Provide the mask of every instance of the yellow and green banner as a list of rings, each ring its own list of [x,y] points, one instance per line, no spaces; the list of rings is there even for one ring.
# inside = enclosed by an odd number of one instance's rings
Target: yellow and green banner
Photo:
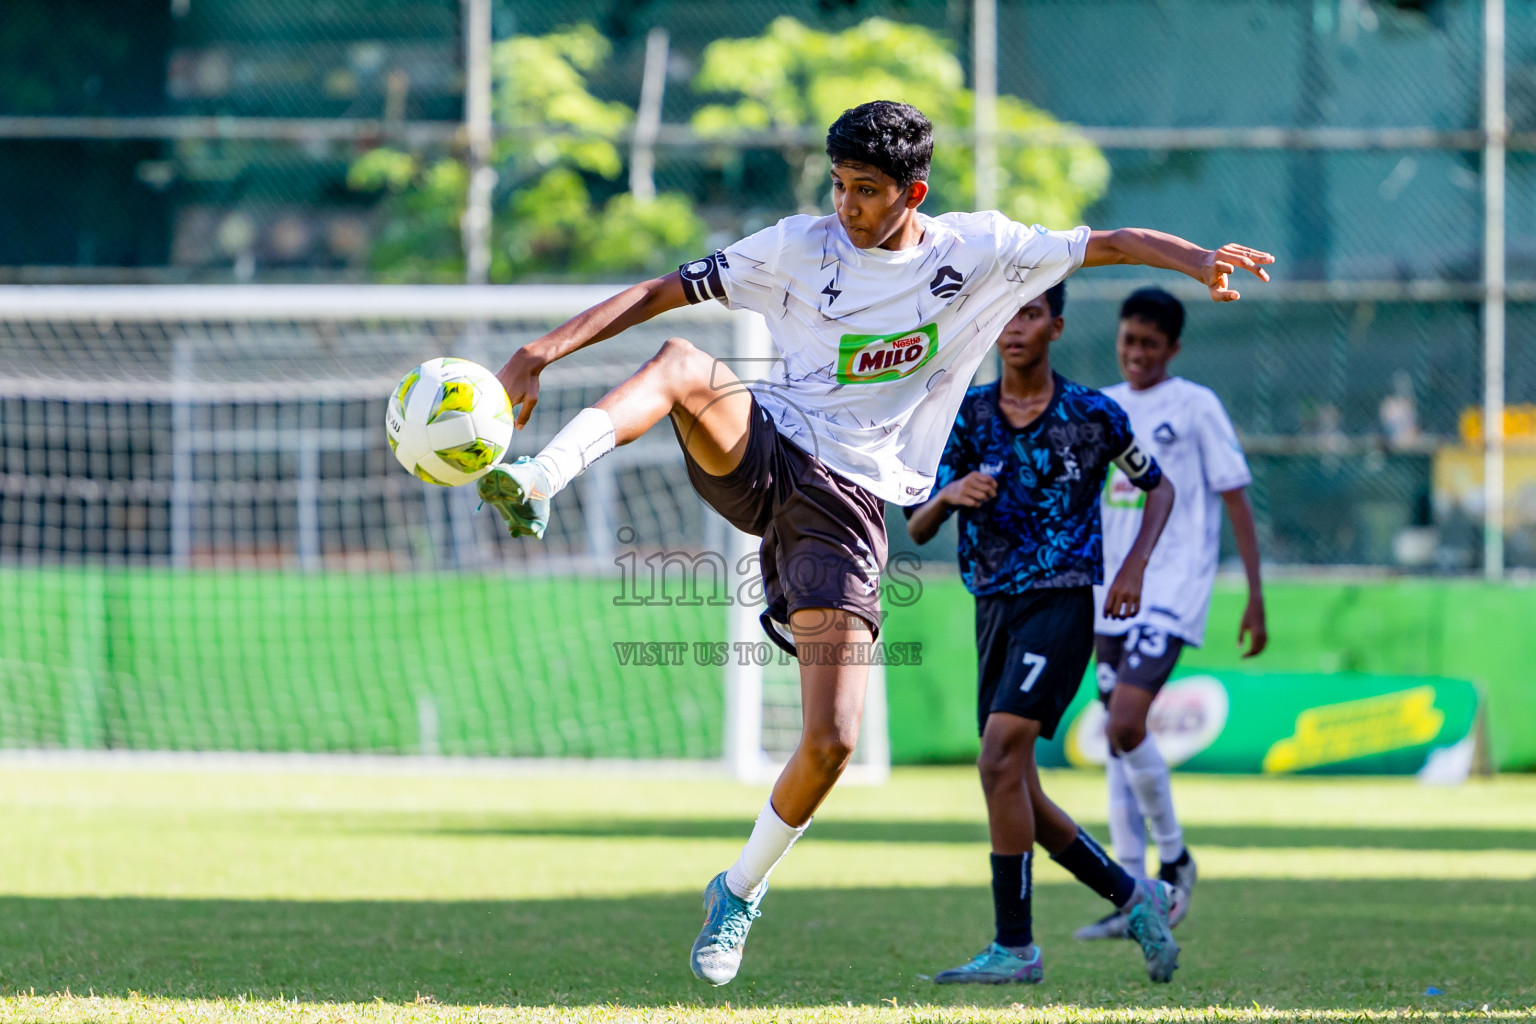
[[[1173,680],[1154,701],[1148,727],[1168,761],[1186,771],[1277,774],[1320,773],[1406,774],[1420,772],[1438,761],[1438,774],[1451,778],[1471,767],[1473,732],[1478,706],[1478,690],[1468,682],[1449,679],[1289,673],[1255,674],[1225,671],[1187,674]],[[1081,688],[1055,737],[1038,748],[1039,763],[1048,766],[1102,766],[1107,756],[1104,709],[1091,682]]]
[[[1218,686],[1229,702],[1223,734],[1186,760],[1192,770],[1265,771],[1307,771],[1418,771],[1429,749],[1440,749],[1470,729],[1476,710],[1483,711],[1488,762],[1499,771],[1536,771],[1536,687],[1530,682],[1536,660],[1536,587],[1471,581],[1385,579],[1353,582],[1286,579],[1266,585],[1270,647],[1257,659],[1243,659],[1235,642],[1246,596],[1241,584],[1217,583],[1205,647],[1185,650],[1173,692],[1194,695]],[[921,598],[902,607],[890,601],[883,639],[921,642],[921,663],[887,670],[893,760],[902,762],[965,761],[976,756],[974,602],[959,580],[924,576]],[[1071,709],[1074,717],[1096,692],[1091,672]],[[1191,697],[1180,705],[1192,714],[1217,705]],[[1433,739],[1423,740],[1436,720],[1441,722]]]

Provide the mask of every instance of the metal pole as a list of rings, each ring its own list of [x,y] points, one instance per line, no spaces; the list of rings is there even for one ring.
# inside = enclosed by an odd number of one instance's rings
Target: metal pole
[[[306,431],[295,452],[297,461],[296,484],[296,551],[298,566],[304,573],[317,571],[321,564],[319,499],[320,449],[312,431]]]
[[[754,565],[759,539],[729,527],[725,554],[729,565],[727,578],[735,588],[728,614],[728,659],[724,674],[725,700],[724,760],[729,773],[740,782],[758,783],[767,765],[762,743],[764,666],[744,655],[747,649],[768,643],[759,623],[760,606],[741,600],[752,588],[754,573],[742,571]],[[756,314],[738,313],[734,333],[734,354],[741,378],[749,384],[764,374],[773,349],[764,320]]]
[[[1505,184],[1507,124],[1505,110],[1505,9],[1503,0],[1484,0],[1484,119],[1485,141],[1483,157],[1484,211],[1484,402],[1484,574],[1490,581],[1504,577],[1504,504],[1505,500],[1504,457],[1505,372],[1506,337],[1505,328],[1506,255],[1505,250]]]
[[[997,13],[996,0],[974,0],[972,53],[975,120],[975,164],[974,168],[975,188],[974,207],[978,210],[990,210],[998,207],[997,180]]]
[[[630,190],[637,201],[649,201],[655,197],[654,169],[655,159],[655,146],[660,127],[669,53],[669,37],[666,28],[654,27],[647,35],[642,83],[631,150],[630,175]]]
[[[190,341],[184,335],[176,340],[172,366],[172,442],[170,508],[170,561],[175,568],[183,569],[189,566],[192,543],[192,504],[194,493],[194,466],[193,450],[194,416],[190,397],[195,385],[195,374]]]
[[[490,165],[493,144],[492,115],[491,33],[492,27],[490,0],[462,0],[465,35],[464,42],[465,62],[464,130],[467,147],[467,194],[461,225],[466,284],[487,284],[490,269],[491,197],[497,174]]]

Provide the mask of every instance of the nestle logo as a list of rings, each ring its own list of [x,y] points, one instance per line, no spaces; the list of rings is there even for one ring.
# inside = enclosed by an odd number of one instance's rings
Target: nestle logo
[[[928,339],[923,335],[915,335],[889,342],[889,347],[881,349],[868,349],[860,353],[854,370],[856,374],[862,375],[880,372],[909,363],[917,362],[923,356],[924,348],[919,346]]]

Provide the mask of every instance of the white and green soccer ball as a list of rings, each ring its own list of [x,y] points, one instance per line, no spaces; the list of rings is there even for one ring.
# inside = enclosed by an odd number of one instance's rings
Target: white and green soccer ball
[[[389,443],[398,461],[419,479],[442,487],[467,484],[486,474],[500,459],[509,445],[514,431],[512,410],[506,391],[491,371],[469,360],[448,357],[429,360],[405,375],[390,397],[386,414],[386,430]]]

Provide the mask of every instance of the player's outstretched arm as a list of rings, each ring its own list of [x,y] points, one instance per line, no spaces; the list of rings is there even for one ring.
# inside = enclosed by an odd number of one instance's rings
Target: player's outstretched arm
[[[1234,538],[1245,570],[1249,596],[1240,624],[1238,639],[1239,648],[1247,639],[1248,649],[1241,657],[1255,657],[1267,647],[1267,625],[1261,578],[1260,557],[1252,509],[1244,488],[1240,487],[1220,493],[1234,530]]]
[[[1215,250],[1208,250],[1177,236],[1149,229],[1126,228],[1110,231],[1094,231],[1089,234],[1084,267],[1111,265],[1145,265],[1180,272],[1206,285],[1214,301],[1236,301],[1241,294],[1230,287],[1230,275],[1240,267],[1264,281],[1270,280],[1265,266],[1274,263],[1274,257],[1268,253],[1232,242]]]
[[[609,338],[665,312],[688,304],[679,272],[675,271],[665,276],[637,284],[582,312],[543,336],[518,349],[497,374],[513,406],[519,408],[514,427],[523,429],[538,401],[539,375],[549,364],[586,346]]]
[[[1170,515],[1175,499],[1174,484],[1164,475],[1153,489],[1147,491],[1140,527],[1132,546],[1106,593],[1104,613],[1109,618],[1118,619],[1131,618],[1139,612],[1145,567]]]

